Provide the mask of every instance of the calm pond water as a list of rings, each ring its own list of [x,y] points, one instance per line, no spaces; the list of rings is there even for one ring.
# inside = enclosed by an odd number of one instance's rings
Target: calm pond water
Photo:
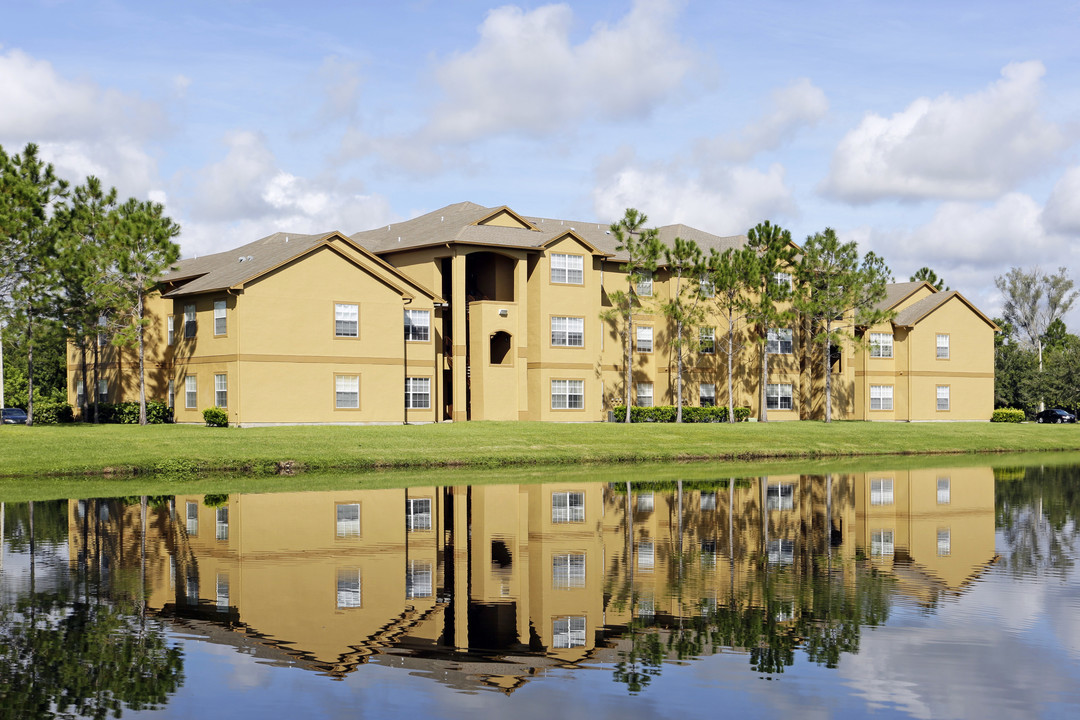
[[[1080,467],[953,468],[655,482],[566,482],[273,494],[189,495],[3,503],[0,564],[0,717],[433,717],[596,718],[774,717],[1055,718],[1080,716],[1080,576],[1077,571]]]

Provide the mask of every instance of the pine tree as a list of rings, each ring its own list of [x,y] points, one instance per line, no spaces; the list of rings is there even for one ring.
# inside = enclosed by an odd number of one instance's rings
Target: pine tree
[[[713,248],[707,264],[707,276],[713,293],[712,304],[718,315],[725,320],[726,327],[725,342],[718,346],[726,354],[727,375],[728,423],[735,422],[733,391],[734,358],[742,349],[745,343],[735,339],[742,337],[741,330],[751,309],[748,292],[758,276],[757,255],[752,249],[743,247],[739,249],[729,248],[722,254]]]
[[[791,272],[797,252],[792,240],[790,232],[766,220],[748,231],[746,247],[750,248],[756,255],[754,286],[756,297],[750,304],[747,313],[749,323],[755,326],[755,333],[762,350],[759,420],[768,422],[767,404],[768,366],[769,361],[768,334],[770,330],[779,329],[780,324],[790,321],[791,313],[781,305],[790,298],[790,277],[786,280],[781,276]]]
[[[703,317],[701,302],[703,295],[702,283],[704,268],[702,252],[695,242],[676,237],[673,242],[673,247],[664,249],[664,257],[672,283],[669,300],[661,305],[664,315],[675,323],[675,335],[671,343],[676,352],[676,422],[681,424],[683,413],[683,391],[684,353],[698,347],[694,332],[699,326]]]
[[[179,257],[179,247],[171,240],[180,233],[180,227],[164,214],[164,206],[147,201],[141,202],[131,198],[117,209],[118,220],[115,241],[116,252],[114,282],[123,301],[118,307],[122,324],[115,340],[120,345],[137,345],[139,360],[140,425],[146,425],[145,349],[145,302],[157,276],[172,265]]]

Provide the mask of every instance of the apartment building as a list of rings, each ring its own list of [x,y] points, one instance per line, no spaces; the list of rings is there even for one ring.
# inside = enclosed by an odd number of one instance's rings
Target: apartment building
[[[625,399],[624,330],[619,321],[602,319],[614,290],[627,290],[626,256],[604,224],[524,216],[505,206],[489,208],[464,201],[410,220],[350,235],[334,232],[311,235],[276,233],[230,251],[182,261],[160,278],[160,292],[148,304],[148,396],[171,403],[177,422],[200,422],[203,408],[225,407],[233,424],[438,422],[476,420],[602,421]],[[881,420],[987,420],[992,412],[994,324],[958,293],[938,293],[927,283],[891,285],[887,306],[898,314],[893,322],[871,329],[867,344],[841,347],[832,366],[833,418]],[[634,288],[644,304],[635,318],[631,403],[668,406],[676,401],[674,329],[659,307],[673,292],[671,275],[663,265]],[[770,420],[822,418],[824,411],[823,382],[805,327],[769,329],[770,372],[764,395]],[[684,405],[726,405],[727,363],[720,350],[726,327],[712,311],[684,365]],[[100,357],[98,398],[116,401],[137,398],[136,363],[111,349]],[[733,403],[759,411],[762,344],[747,342],[735,360]],[[676,237],[693,240],[706,252],[742,246],[744,236],[722,237],[679,224],[658,228],[661,241],[670,246]],[[79,359],[72,348],[68,363],[70,401],[80,399]]]

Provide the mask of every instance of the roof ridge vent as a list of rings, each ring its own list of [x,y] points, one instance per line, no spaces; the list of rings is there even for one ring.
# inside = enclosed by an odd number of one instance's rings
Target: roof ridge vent
[[[289,241],[289,237],[286,233],[284,241],[286,243],[290,242]]]

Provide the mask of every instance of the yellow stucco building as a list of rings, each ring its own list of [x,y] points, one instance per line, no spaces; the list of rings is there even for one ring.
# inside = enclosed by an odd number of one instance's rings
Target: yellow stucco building
[[[232,424],[426,422],[480,420],[602,421],[626,397],[622,326],[601,316],[611,308],[610,292],[627,289],[626,257],[605,225],[524,216],[507,207],[487,208],[465,201],[407,221],[347,236],[338,232],[318,235],[275,234],[224,253],[184,260],[160,278],[160,292],[148,303],[147,358],[148,397],[168,401],[178,422],[201,422],[203,408],[224,407]],[[994,324],[958,293],[938,293],[926,282],[891,285],[886,306],[898,314],[892,323],[868,329],[869,342],[842,347],[832,368],[834,418],[880,420],[988,420],[992,410]],[[673,405],[677,394],[673,326],[659,309],[672,293],[672,278],[663,266],[636,288],[644,306],[635,317],[632,404]],[[820,418],[824,414],[823,383],[806,329],[771,328],[766,403],[770,420]],[[720,347],[727,329],[713,307],[684,366],[684,405],[727,405],[727,364]],[[136,366],[131,353],[100,347],[96,398],[109,402],[137,399]],[[761,344],[747,343],[734,362],[734,404],[760,412]],[[744,236],[722,237],[682,225],[659,227],[660,240],[670,246],[676,237],[694,240],[705,252],[742,246]],[[68,361],[69,401],[80,406],[84,391],[77,352],[71,348]]]

